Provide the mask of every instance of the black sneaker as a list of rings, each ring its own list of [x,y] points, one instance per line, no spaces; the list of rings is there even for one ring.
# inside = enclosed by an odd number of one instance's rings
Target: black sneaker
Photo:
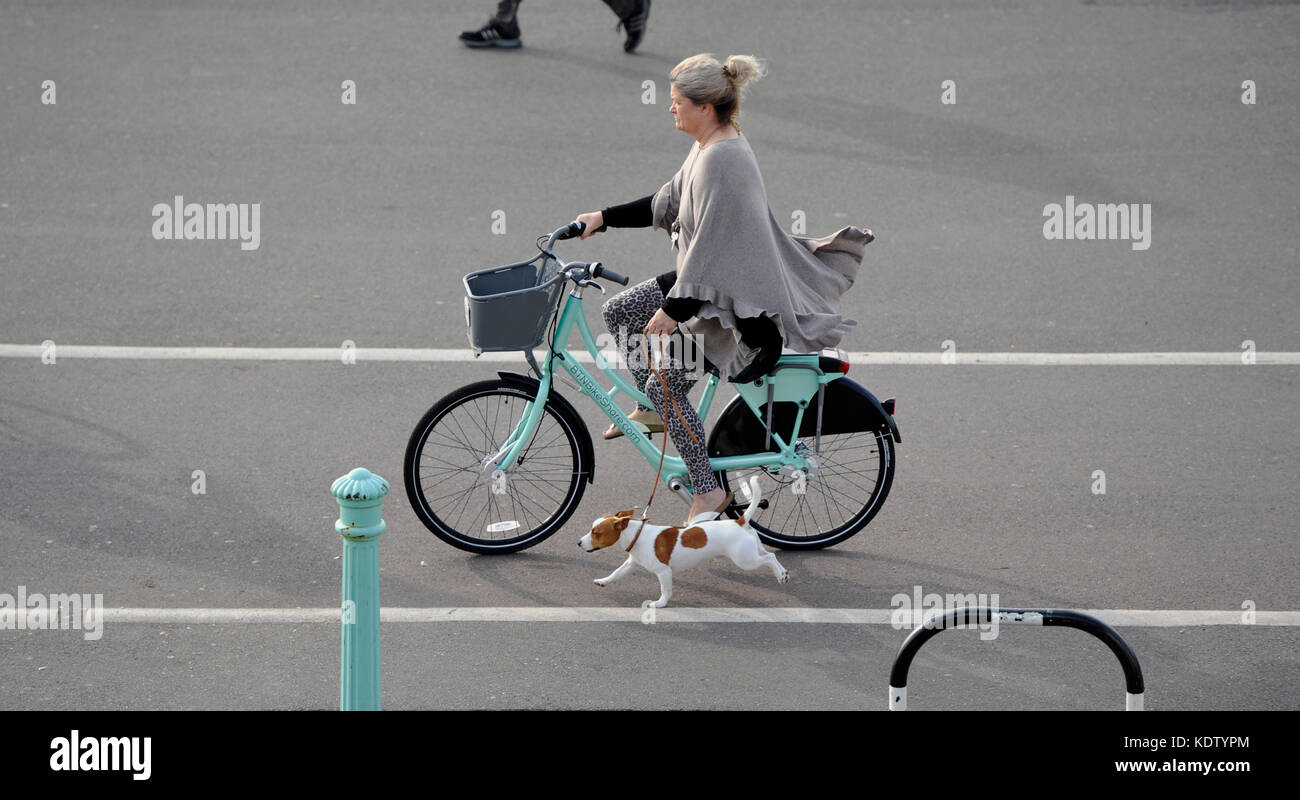
[[[473,48],[493,47],[516,48],[521,47],[521,39],[518,24],[513,22],[507,25],[493,20],[477,31],[464,31],[459,36],[459,40],[466,45]]]
[[[627,16],[622,18],[616,27],[616,32],[620,27],[626,30],[626,39],[624,45],[625,52],[633,53],[641,41],[644,35],[650,9],[650,0],[637,0],[633,11]]]

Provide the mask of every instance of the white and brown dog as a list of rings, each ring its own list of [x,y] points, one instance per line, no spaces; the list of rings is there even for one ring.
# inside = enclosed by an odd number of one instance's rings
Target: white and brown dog
[[[672,577],[675,570],[682,570],[717,556],[726,556],[744,570],[753,570],[765,565],[770,567],[779,583],[788,583],[790,573],[763,546],[748,521],[757,510],[760,500],[758,477],[754,475],[749,482],[751,501],[744,514],[738,519],[722,518],[693,524],[685,527],[653,525],[633,518],[636,509],[625,510],[596,520],[578,545],[588,552],[620,545],[629,555],[626,561],[607,577],[594,580],[595,584],[602,587],[624,576],[635,564],[639,564],[658,577],[662,595],[651,604],[658,608],[666,607],[672,593]]]

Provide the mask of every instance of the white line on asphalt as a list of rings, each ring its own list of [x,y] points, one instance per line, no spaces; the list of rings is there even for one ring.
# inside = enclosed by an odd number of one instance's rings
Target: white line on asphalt
[[[946,364],[942,352],[849,352],[850,363],[857,365],[928,365],[1087,366],[1243,366],[1243,352],[1116,352],[1112,353],[986,352],[957,353],[953,364]],[[343,348],[165,347],[96,346],[56,344],[53,351],[56,358],[155,360],[246,360],[343,362]],[[500,362],[520,362],[520,352],[488,352],[476,357],[471,349],[355,348],[347,354],[357,362]],[[49,353],[44,345],[0,344],[0,357],[40,359]],[[1254,354],[1254,363],[1260,365],[1300,365],[1300,352],[1259,352]],[[583,350],[573,354],[580,363],[593,363],[591,355]],[[605,356],[613,361],[615,356],[611,351]],[[538,358],[544,357],[544,351],[535,351]]]
[[[381,608],[381,622],[641,622],[644,609],[607,607],[451,607],[443,608]],[[235,623],[259,624],[340,622],[340,608],[120,608],[103,610],[104,623],[222,624]],[[672,607],[655,610],[656,623],[797,623],[890,624],[897,609],[742,608],[694,608]],[[1193,610],[1079,610],[1116,627],[1143,627],[1246,626],[1242,611]],[[1254,611],[1254,626],[1300,626],[1300,611]]]

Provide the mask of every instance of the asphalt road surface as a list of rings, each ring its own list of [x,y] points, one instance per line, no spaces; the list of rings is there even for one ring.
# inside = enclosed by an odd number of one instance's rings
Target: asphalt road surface
[[[877,234],[842,310],[860,324],[840,346],[855,353],[957,354],[957,363],[857,363],[849,376],[899,404],[898,474],[884,509],[862,533],[826,551],[777,553],[794,576],[786,586],[719,560],[678,576],[670,611],[888,609],[900,593],[985,593],[1006,608],[1233,612],[1229,625],[1190,613],[1173,624],[1118,626],[1144,666],[1148,709],[1300,709],[1299,455],[1300,297],[1300,151],[1300,7],[1282,2],[655,2],[642,50],[625,56],[609,10],[594,0],[523,4],[521,50],[470,51],[454,36],[483,22],[491,2],[255,3],[0,3],[0,593],[101,593],[107,609],[338,609],[341,548],[330,482],[362,464],[392,482],[379,551],[385,609],[554,609],[560,618],[384,623],[384,708],[884,709],[890,662],[908,631],[886,624],[801,621],[637,621],[658,584],[642,570],[603,590],[592,584],[620,559],[575,546],[596,516],[644,502],[655,472],[623,442],[602,443],[603,414],[563,383],[596,438],[597,479],[563,531],[519,555],[484,557],[453,549],[426,532],[407,504],[400,477],[406,439],[426,408],[451,389],[524,363],[365,359],[366,348],[465,349],[462,275],[531,256],[534,239],[583,212],[648,195],[673,175],[691,144],[668,115],[668,71],[694,52],[753,53],[770,61],[742,114],[777,219],[815,235],[858,224]],[[77,631],[0,630],[0,709],[337,708],[338,620],[251,623],[196,616],[192,621],[109,621],[94,641]],[[1075,631],[1006,626],[994,642],[954,630],[928,644],[912,668],[912,707],[940,709],[1122,708],[1121,670],[1099,642]],[[154,207],[195,202],[258,205],[257,239],[157,239]],[[673,264],[663,232],[618,230],[562,248],[643,280]],[[357,346],[358,361],[76,356],[75,347],[339,348]],[[1051,205],[1129,205],[1135,225],[1106,239],[1046,239],[1043,227]],[[1094,353],[1089,366],[968,364],[964,353]],[[1221,363],[1120,365],[1132,353],[1217,353]],[[591,608],[627,613],[619,622],[577,618]],[[655,508],[676,515],[683,506],[666,492]]]

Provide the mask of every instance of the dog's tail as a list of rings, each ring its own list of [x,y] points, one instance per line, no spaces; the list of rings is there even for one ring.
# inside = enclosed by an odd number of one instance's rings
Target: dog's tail
[[[750,503],[744,513],[742,518],[747,522],[752,519],[754,515],[759,509],[759,504],[761,500],[761,492],[759,488],[759,475],[754,475],[749,479],[748,484],[750,499]]]

